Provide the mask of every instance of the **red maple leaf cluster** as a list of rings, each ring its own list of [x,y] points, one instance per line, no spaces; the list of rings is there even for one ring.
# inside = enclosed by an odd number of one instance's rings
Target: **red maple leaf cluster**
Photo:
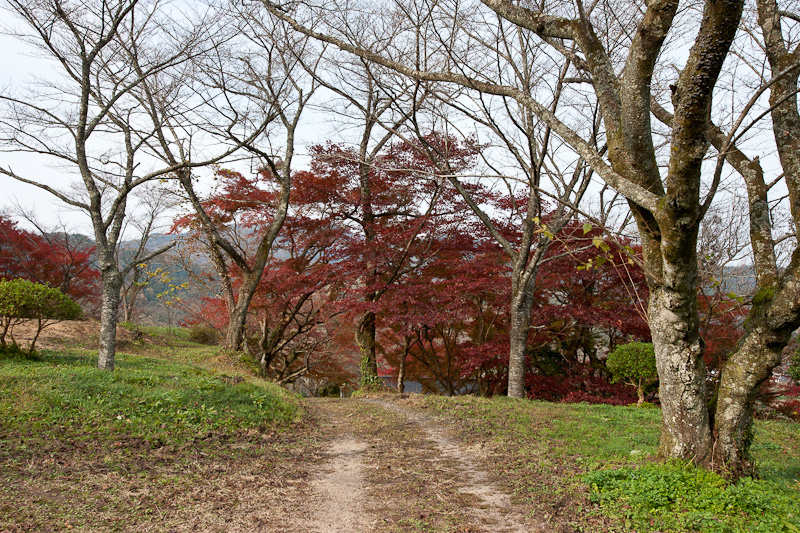
[[[8,216],[0,215],[0,279],[23,279],[57,288],[85,306],[96,303],[99,293],[99,271],[93,266],[94,246],[79,236],[73,236],[63,233],[37,234],[20,228]]]

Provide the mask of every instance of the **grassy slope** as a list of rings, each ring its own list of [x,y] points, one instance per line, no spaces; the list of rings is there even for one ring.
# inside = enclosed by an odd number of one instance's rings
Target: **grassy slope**
[[[0,356],[0,531],[77,529],[90,530],[127,530],[149,522],[161,509],[173,507],[171,514],[181,514],[175,507],[183,495],[209,478],[209,472],[234,469],[258,463],[261,470],[269,470],[293,444],[295,438],[285,429],[294,427],[302,412],[300,400],[270,383],[220,373],[192,364],[210,358],[209,348],[185,346],[179,349],[149,346],[150,356],[119,353],[113,374],[95,369],[91,352],[76,349],[59,352],[44,352],[37,361]]]
[[[147,523],[159,530],[189,530],[192,522],[207,530],[232,531],[231,521],[238,516],[261,517],[260,527],[270,529],[275,511],[303,495],[292,493],[310,473],[309,459],[323,448],[316,422],[298,422],[303,413],[301,401],[268,383],[238,376],[236,367],[209,348],[161,336],[143,345],[126,344],[113,374],[95,370],[92,351],[76,349],[45,353],[39,361],[0,357],[0,531],[79,529],[84,531],[147,530]],[[732,508],[733,517],[714,509],[692,514],[688,504],[671,496],[685,489],[662,470],[648,471],[657,446],[660,417],[659,410],[517,401],[506,399],[420,397],[415,403],[449,420],[463,439],[485,450],[491,468],[514,492],[519,503],[552,525],[552,531],[661,531],[755,531],[760,520],[772,531],[792,531],[800,513],[789,516],[800,500],[800,424],[759,422],[753,451],[765,480],[742,491],[752,508]],[[617,484],[590,498],[588,484],[602,482],[587,476],[628,465],[644,465],[643,476],[632,483],[646,492],[644,496]],[[640,508],[663,488],[665,478],[673,483],[666,488],[671,502],[655,511]],[[720,500],[721,489],[712,482],[711,499]]]
[[[747,481],[729,490],[715,475],[705,478],[703,473],[685,465],[676,467],[653,465],[652,460],[657,450],[660,419],[660,410],[624,407],[558,404],[498,399],[425,397],[425,406],[452,421],[466,441],[487,443],[492,463],[500,478],[507,480],[519,498],[531,504],[556,527],[569,531],[796,531],[800,524],[800,424],[760,420],[757,424],[753,453],[763,479],[753,483]],[[631,484],[644,494],[634,494],[629,487],[603,486],[590,495],[587,485],[593,483],[593,473],[638,466],[644,473]],[[653,502],[660,491],[665,492],[663,502]],[[682,472],[676,479],[674,469]]]

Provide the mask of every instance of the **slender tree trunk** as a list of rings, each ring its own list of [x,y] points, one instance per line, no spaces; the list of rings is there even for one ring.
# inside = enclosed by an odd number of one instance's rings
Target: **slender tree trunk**
[[[2,330],[0,333],[0,346],[4,347],[7,345],[5,339],[11,324],[11,319],[10,317],[6,319],[2,319],[2,326],[3,324]]]
[[[44,322],[40,316],[37,320],[37,329],[32,340],[28,350],[31,353],[33,353],[35,348],[35,344],[43,328],[42,322]]]
[[[102,302],[99,341],[98,368],[105,370],[113,371],[115,363],[116,343],[116,331],[120,299],[121,285],[120,275],[114,268],[102,272]]]
[[[525,398],[525,387],[527,352],[527,343],[533,298],[532,297],[532,290],[524,287],[518,282],[519,276],[515,275],[512,284],[512,299],[510,307],[510,345],[508,373],[508,396],[515,398]]]
[[[272,344],[270,341],[270,330],[267,318],[265,316],[261,321],[261,336],[259,340],[259,348],[260,356],[259,360],[262,376],[266,377],[271,363],[274,356],[274,352],[272,348]]]
[[[638,397],[637,406],[640,407],[643,405],[645,398],[644,393],[643,378],[639,376],[637,387],[637,391]]]
[[[404,380],[405,380],[407,357],[409,352],[410,344],[410,338],[406,336],[404,345],[404,349],[401,355],[398,368],[397,383],[397,389],[398,393],[403,394],[405,390],[405,385]]]

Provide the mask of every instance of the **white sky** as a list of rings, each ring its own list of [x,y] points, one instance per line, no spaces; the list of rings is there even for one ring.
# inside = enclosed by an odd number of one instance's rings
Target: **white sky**
[[[91,225],[85,213],[65,204],[47,192],[34,186],[23,183],[0,174],[0,212],[12,212],[18,204],[22,208],[33,213],[45,226],[64,227],[71,231],[92,235]],[[33,77],[47,77],[53,65],[37,55],[37,51],[17,38],[0,33],[0,49],[2,53],[0,61],[0,92],[9,93],[22,92]],[[48,166],[42,158],[29,154],[0,152],[0,165],[11,168],[21,176],[43,182],[60,189],[67,185],[63,171]],[[314,117],[314,113],[309,113],[309,123],[301,125],[298,135],[299,141],[293,167],[300,168],[307,167],[309,158],[305,156],[306,150],[305,141],[310,144],[322,142],[320,134],[334,135],[335,127],[324,118]],[[228,166],[246,174],[250,171],[248,163],[239,162]],[[16,219],[24,227],[31,228],[24,220]],[[8,16],[9,12],[0,12],[3,16]]]
[[[82,218],[74,212],[69,210],[49,194],[35,187],[18,182],[6,176],[0,176],[0,210],[5,210],[18,203],[23,207],[33,209],[42,220],[51,223],[57,222],[59,215],[65,223]],[[30,49],[16,38],[0,34],[0,48],[2,55],[0,74],[0,91],[5,92],[23,87],[27,79],[34,75],[46,75],[49,67],[45,61],[32,55]],[[22,175],[30,176],[55,175],[57,171],[45,167],[29,155],[0,153],[0,165],[9,166]]]

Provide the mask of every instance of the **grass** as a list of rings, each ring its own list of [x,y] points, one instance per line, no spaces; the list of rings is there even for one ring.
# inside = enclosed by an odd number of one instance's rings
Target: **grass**
[[[242,375],[242,363],[213,348],[188,341],[173,330],[173,335],[150,329],[144,342],[130,341],[118,356],[114,373],[96,370],[96,352],[79,348],[41,352],[34,360],[19,354],[0,355],[0,531],[57,530],[124,531],[157,525],[162,530],[282,529],[309,496],[308,482],[333,435],[350,431],[372,444],[365,453],[375,467],[367,476],[373,501],[383,501],[387,531],[461,531],[469,521],[463,515],[471,500],[457,489],[463,479],[453,478],[448,461],[439,461],[431,441],[396,414],[369,402],[307,403],[269,383]],[[683,465],[654,463],[662,417],[659,409],[563,404],[496,398],[414,396],[403,401],[438,415],[480,456],[496,481],[510,490],[519,508],[546,525],[545,530],[595,532],[639,531],[800,532],[800,424],[759,420],[752,449],[761,477],[730,486],[717,476]],[[337,411],[337,426],[324,430],[327,415]]]
[[[172,348],[143,347],[148,356],[118,352],[114,373],[95,369],[96,355],[87,350],[43,351],[35,359],[12,355],[0,355],[0,531],[64,530],[73,528],[94,531],[127,531],[158,520],[180,526],[193,516],[206,524],[220,523],[216,530],[225,531],[225,519],[218,506],[237,507],[239,492],[220,487],[234,482],[256,492],[270,487],[278,465],[292,464],[291,449],[306,446],[299,441],[306,438],[299,421],[303,412],[300,399],[267,382],[198,366],[204,356],[210,368],[217,353],[205,347],[184,347],[173,354]],[[272,497],[267,494],[259,496],[266,502]]]
[[[424,405],[447,419],[455,420],[459,432],[464,440],[488,443],[493,453],[493,466],[499,479],[504,479],[521,500],[533,505],[550,523],[553,530],[596,531],[648,531],[671,532],[698,531],[738,532],[753,531],[800,532],[800,425],[790,422],[758,421],[752,452],[761,476],[758,480],[744,480],[732,486],[716,475],[682,464],[654,464],[661,422],[661,410],[581,404],[559,404],[498,398],[494,399],[424,397]],[[563,512],[568,506],[578,512]]]
[[[215,373],[183,362],[126,354],[118,355],[114,373],[101,371],[88,364],[92,359],[85,353],[72,351],[64,353],[44,352],[34,361],[17,358],[0,359],[0,431],[31,435],[38,439],[67,431],[80,440],[107,440],[122,434],[147,441],[155,446],[166,444],[180,445],[203,433],[233,434],[251,429],[261,429],[294,420],[299,414],[298,403],[275,385]]]

